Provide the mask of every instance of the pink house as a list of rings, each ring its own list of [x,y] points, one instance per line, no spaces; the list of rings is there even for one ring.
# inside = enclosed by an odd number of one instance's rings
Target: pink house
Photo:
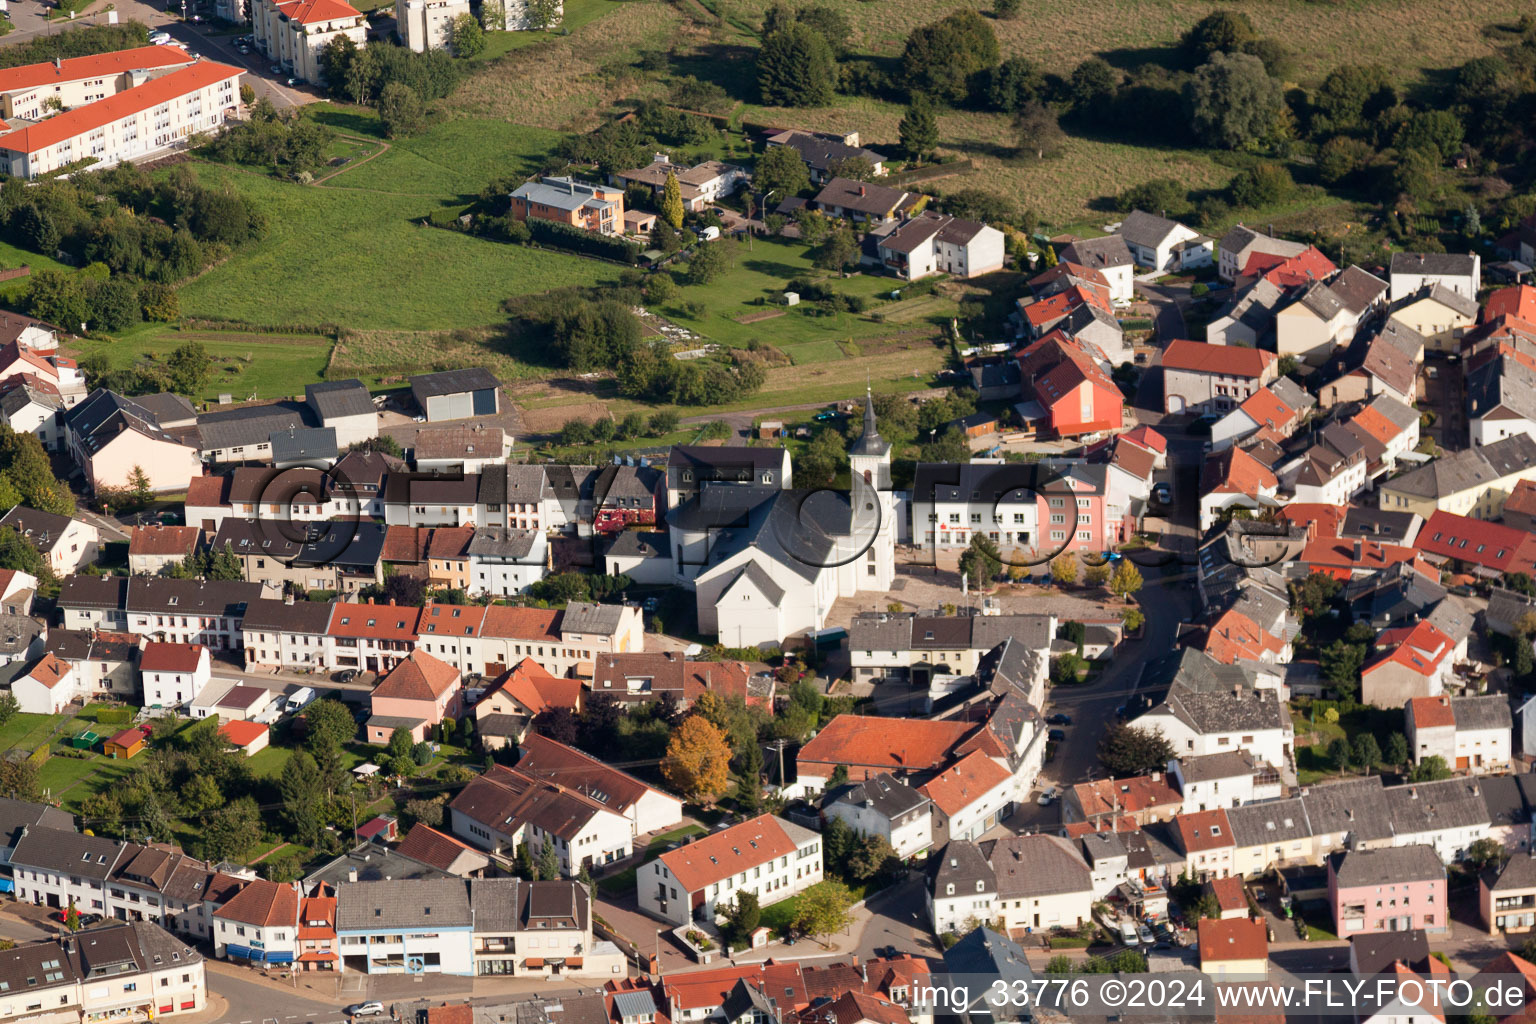
[[[1356,850],[1333,854],[1328,863],[1329,898],[1339,936],[1419,929],[1432,933],[1445,932],[1448,924],[1448,888],[1444,866],[1433,848],[1426,844],[1369,850]]]
[[[416,741],[425,740],[429,726],[439,725],[445,716],[459,716],[461,705],[461,676],[456,668],[418,649],[397,664],[371,693],[372,716],[366,724],[366,741],[373,744],[386,745],[394,728],[406,728]]]

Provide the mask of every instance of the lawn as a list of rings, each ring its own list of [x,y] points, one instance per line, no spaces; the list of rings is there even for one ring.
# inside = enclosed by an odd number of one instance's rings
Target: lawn
[[[504,121],[475,118],[450,118],[437,121],[419,135],[390,142],[388,150],[365,162],[358,162],[325,181],[327,188],[366,189],[402,195],[454,198],[463,201],[473,199],[492,179],[529,176],[561,161],[552,156],[562,134],[545,129],[524,127]],[[383,131],[376,113],[370,109],[325,103],[306,108],[306,115],[319,123],[349,133],[382,140]]]
[[[718,343],[742,348],[755,338],[782,349],[797,362],[811,362],[841,358],[841,353],[828,346],[832,342],[922,332],[925,326],[936,336],[940,325],[956,313],[956,304],[940,297],[919,317],[896,326],[873,319],[882,307],[875,305],[864,315],[845,313],[828,315],[809,302],[790,308],[772,304],[781,298],[789,282],[798,277],[824,278],[828,275],[814,267],[809,248],[799,242],[758,239],[751,242],[724,240],[730,263],[729,271],[705,285],[683,285],[676,298],[661,305],[657,311]],[[884,276],[862,275],[834,282],[837,292],[867,299],[886,298],[904,282]],[[741,324],[737,318],[783,309],[785,315]],[[827,343],[800,356],[793,347],[808,343]],[[697,315],[684,311],[690,303],[702,307]]]
[[[188,330],[160,324],[139,325],[112,340],[80,339],[66,349],[76,359],[104,353],[114,368],[129,365],[146,355],[162,359],[182,344],[195,341],[203,345],[214,363],[209,381],[202,393],[192,398],[216,401],[220,394],[231,394],[237,402],[253,398],[267,400],[302,394],[303,384],[321,379],[333,344],[330,338],[316,335]]]
[[[485,33],[486,48],[475,59],[481,61],[491,61],[515,50],[522,50],[540,43],[556,40],[615,10],[620,4],[614,0],[567,0],[563,5],[563,17],[560,25],[547,32],[539,31],[489,31]]]
[[[77,813],[81,805],[88,797],[112,787],[133,771],[133,762],[110,759],[96,753],[90,760],[56,756],[50,758],[39,770],[39,785],[54,800],[59,801],[68,809]]]
[[[16,713],[0,729],[0,749],[8,750],[15,749],[31,750],[46,739],[63,716]]]
[[[611,895],[621,895],[634,891],[637,868],[651,862],[667,850],[668,845],[680,839],[690,836],[703,834],[706,829],[696,824],[688,824],[658,835],[651,840],[640,863],[600,879],[596,882],[602,891]]]
[[[431,330],[479,326],[502,321],[499,304],[506,296],[613,279],[616,267],[560,253],[495,243],[424,225],[421,221],[438,205],[434,200],[286,183],[210,163],[192,164],[205,183],[230,187],[252,199],[265,213],[270,225],[265,238],[236,252],[226,261],[179,289],[183,314],[281,327],[340,323],[350,327]]]

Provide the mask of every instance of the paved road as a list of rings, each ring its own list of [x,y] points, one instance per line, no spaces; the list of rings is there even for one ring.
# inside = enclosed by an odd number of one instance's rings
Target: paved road
[[[868,901],[867,906],[871,913],[860,938],[857,952],[862,963],[876,956],[876,949],[893,945],[899,953],[930,956],[938,956],[943,952],[932,936],[925,913],[924,880],[920,874],[877,894]]]

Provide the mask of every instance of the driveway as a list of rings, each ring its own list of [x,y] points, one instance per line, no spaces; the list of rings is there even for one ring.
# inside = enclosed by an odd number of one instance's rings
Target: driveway
[[[1165,347],[1170,340],[1188,338],[1183,309],[1191,300],[1189,283],[1155,284],[1150,279],[1138,278],[1138,288],[1156,310],[1154,321],[1154,337],[1159,347]]]

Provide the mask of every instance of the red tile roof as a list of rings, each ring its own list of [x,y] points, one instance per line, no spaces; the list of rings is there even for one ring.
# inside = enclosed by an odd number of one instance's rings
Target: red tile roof
[[[425,1013],[426,1024],[474,1024],[474,1011],[471,1005],[464,1003],[433,1007],[429,1007]]]
[[[1280,509],[1280,516],[1286,521],[1295,525],[1306,525],[1310,527],[1309,535],[1312,539],[1323,538],[1335,538],[1339,536],[1348,511],[1348,506],[1320,503],[1291,503]]]
[[[938,768],[948,759],[952,750],[976,728],[975,724],[955,721],[871,717],[843,714],[836,717],[799,751],[797,761],[803,775],[811,765],[917,770]]]
[[[1536,321],[1536,288],[1528,285],[1518,285],[1498,290],[1489,295],[1482,312],[1481,321],[1485,323],[1492,321],[1501,316],[1509,316],[1528,321]]]
[[[1182,796],[1170,785],[1165,775],[1155,779],[1149,776],[1137,776],[1132,778],[1095,780],[1076,784],[1072,791],[1085,818],[1108,814],[1133,814],[1174,805],[1182,806]]]
[[[1263,491],[1272,491],[1278,487],[1278,480],[1274,474],[1254,457],[1241,449],[1234,447],[1209,458],[1203,468],[1202,493],[1236,493],[1255,497]]]
[[[781,1010],[800,1009],[809,1003],[801,966],[796,962],[778,963],[770,960],[764,963],[725,967],[665,975],[658,983],[662,997],[657,1001],[663,1006],[675,1006],[677,1011],[713,1009],[721,1005],[739,980],[772,994]]]
[[[1124,439],[1160,454],[1166,453],[1168,446],[1167,438],[1149,426],[1142,425],[1120,436]]]
[[[297,891],[289,884],[257,879],[249,882],[232,898],[214,912],[214,916],[222,920],[261,926],[296,924],[298,919],[299,899]]]
[[[1172,340],[1166,348],[1162,360],[1163,368],[1240,377],[1259,378],[1277,361],[1276,353],[1240,346],[1216,345],[1184,340]]]
[[[1505,513],[1512,512],[1529,516],[1536,516],[1536,482],[1528,480],[1521,480],[1516,483],[1514,490],[1506,500],[1503,507]]]
[[[1388,444],[1400,434],[1401,430],[1378,409],[1373,406],[1367,406],[1354,416],[1351,423],[1363,430],[1372,438],[1384,445]]]
[[[464,527],[436,528],[432,530],[427,549],[428,557],[438,559],[467,559],[467,548],[475,534],[475,528],[471,526]]]
[[[1248,903],[1241,876],[1227,876],[1210,880],[1206,883],[1216,897],[1218,908],[1223,911],[1238,909],[1247,909]]]
[[[1314,281],[1325,280],[1339,269],[1320,251],[1310,245],[1306,250],[1292,257],[1285,257],[1269,253],[1257,252],[1252,255],[1240,276],[1245,277],[1260,277],[1281,288],[1287,288],[1304,286]]]
[[[139,47],[93,55],[64,59],[57,65],[52,62],[37,63],[0,70],[0,92],[11,93],[42,86],[102,77],[110,77],[130,71],[154,69],[192,63],[194,58],[182,48],[168,45]]]
[[[353,602],[339,602],[334,605],[328,630],[331,636],[395,640],[414,643],[417,637],[417,622],[422,610],[413,607]]]
[[[426,557],[427,546],[431,531],[425,528],[396,525],[390,525],[387,529],[384,544],[380,555],[382,561],[404,563],[421,563]]]
[[[184,504],[189,507],[216,507],[229,505],[228,494],[230,477],[222,475],[203,475],[190,479]]]
[[[1259,426],[1280,430],[1292,425],[1297,413],[1276,396],[1269,388],[1265,387],[1256,391],[1238,407]]]
[[[1242,961],[1267,960],[1268,944],[1266,927],[1263,922],[1244,918],[1222,920],[1202,919],[1198,926],[1198,943],[1201,962]]]
[[[1265,653],[1278,654],[1285,648],[1285,641],[1264,631],[1249,617],[1233,609],[1229,609],[1212,624],[1206,634],[1204,645],[1205,652],[1221,663],[1231,665],[1240,660],[1260,661]]]
[[[491,605],[486,608],[482,636],[538,641],[559,642],[562,635],[554,628],[561,614],[558,610]]]
[[[529,709],[535,715],[550,707],[564,707],[576,710],[580,700],[582,685],[580,680],[557,678],[529,657],[525,659],[497,678],[481,697],[481,703],[498,691],[504,691]]]
[[[1449,703],[1449,698],[1444,696],[1412,697],[1408,703],[1415,729],[1448,727],[1454,729],[1455,725],[1455,717]]]
[[[70,666],[51,652],[47,652],[42,658],[28,673],[29,677],[37,681],[50,690],[58,686],[70,672]]]
[[[1362,669],[1362,674],[1370,673],[1389,662],[1407,668],[1424,677],[1431,677],[1454,647],[1451,639],[1427,621],[1420,621],[1417,625],[1383,631],[1377,638],[1375,646],[1380,655]]]
[[[289,0],[277,5],[278,12],[299,24],[308,24],[361,16],[358,10],[343,0]]]
[[[149,641],[144,646],[140,660],[140,670],[179,673],[195,672],[201,663],[206,649],[202,645]]]
[[[372,698],[400,699],[434,701],[458,685],[461,677],[456,668],[421,650],[415,650],[405,659],[398,663],[372,691]]]
[[[1302,551],[1299,562],[1310,567],[1312,571],[1325,572],[1346,578],[1352,570],[1371,570],[1389,567],[1404,562],[1420,562],[1418,551],[1414,548],[1369,541],[1358,541],[1333,537],[1323,537],[1308,543]],[[1354,546],[1360,544],[1360,555],[1356,557]],[[1432,569],[1427,575],[1434,575]]]
[[[1091,286],[1075,285],[1060,292],[1022,307],[1023,314],[1028,322],[1037,328],[1056,322],[1078,307],[1084,305],[1094,306],[1107,313],[1112,312],[1106,290]]]
[[[259,738],[268,733],[268,725],[244,720],[238,720],[225,723],[219,727],[219,734],[225,737],[238,748],[243,749]]]
[[[795,851],[795,844],[773,814],[765,814],[664,853],[659,858],[676,880],[681,890],[688,893],[698,892],[731,876]]]
[[[397,852],[447,872],[457,858],[465,851],[476,852],[457,839],[418,822],[400,843]]]
[[[1235,846],[1230,824],[1224,809],[1219,809],[1179,814],[1173,818],[1173,830],[1182,850],[1187,854]]]
[[[298,934],[298,939],[336,938],[336,896],[315,895],[302,900]],[[310,922],[323,922],[323,924],[314,924]]]
[[[1036,291],[1065,277],[1080,279],[1108,290],[1109,282],[1100,271],[1069,261],[1062,261],[1057,265],[1030,279],[1028,283],[1031,289]]]
[[[136,526],[130,535],[129,555],[186,555],[194,550],[201,533],[200,528],[188,526]]]
[[[21,153],[36,153],[55,144],[160,105],[185,94],[199,90],[230,78],[237,79],[243,73],[241,69],[209,61],[201,61],[85,106],[75,108],[33,125],[0,136],[0,149]],[[231,102],[239,103],[237,96]]]
[[[1011,778],[1011,773],[997,761],[979,750],[968,755],[922,786],[918,787],[918,791],[928,796],[941,811],[952,817],[988,794]]]
[[[1512,527],[1437,510],[1422,527],[1415,541],[1415,547],[1427,555],[1475,564],[1502,572],[1536,572],[1536,536]]]

